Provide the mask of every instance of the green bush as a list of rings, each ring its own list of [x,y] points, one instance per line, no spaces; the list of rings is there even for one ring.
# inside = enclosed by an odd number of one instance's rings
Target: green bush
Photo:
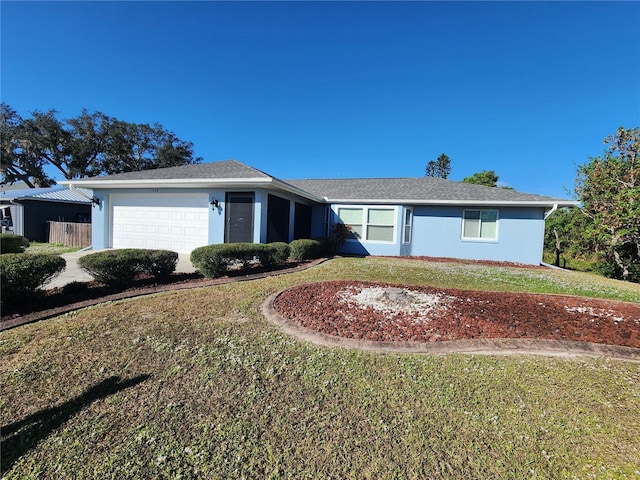
[[[320,256],[325,256],[330,257],[336,254],[338,247],[338,241],[335,237],[331,236],[326,236],[322,237],[315,238],[320,244]]]
[[[291,249],[288,243],[280,242],[273,242],[263,246],[264,253],[259,256],[261,264],[265,266],[268,266],[285,264],[289,258]]]
[[[322,256],[323,252],[322,244],[320,241],[311,239],[299,239],[291,242],[290,246],[291,248],[291,258],[296,261],[303,261]]]
[[[598,260],[595,266],[595,272],[606,277],[621,280],[623,280],[623,271],[613,259],[602,258]],[[638,262],[629,266],[629,273],[626,280],[635,283],[640,283],[640,262]]]
[[[75,294],[82,293],[86,292],[89,288],[88,284],[85,282],[77,281],[73,281],[66,284],[62,287],[62,293],[70,295]]]
[[[268,244],[238,243],[208,245],[198,248],[191,252],[191,262],[203,275],[213,278],[219,277],[225,274],[229,267],[239,264],[241,269],[247,269],[251,262],[257,259],[263,266],[270,266],[285,263],[289,255],[289,245],[279,242]]]
[[[222,244],[220,245],[209,245],[197,248],[191,252],[190,259],[194,267],[207,277],[214,278],[222,276],[227,271],[227,261],[222,256],[219,248]]]
[[[178,256],[176,252],[164,250],[130,249],[118,249],[98,252],[78,258],[78,265],[98,281],[110,286],[121,286],[131,282],[140,274],[145,273],[158,277],[167,276],[175,270]]]
[[[178,260],[178,253],[176,252],[165,250],[147,250],[147,263],[145,267],[145,271],[155,277],[159,278],[168,276],[175,271]]]
[[[23,253],[25,249],[30,245],[29,241],[25,237],[18,235],[4,233],[6,234],[0,234],[0,254],[11,253]]]
[[[51,280],[60,274],[66,268],[66,261],[58,256],[47,254],[8,254],[0,256],[0,273],[1,295],[2,301],[12,302],[38,291]]]

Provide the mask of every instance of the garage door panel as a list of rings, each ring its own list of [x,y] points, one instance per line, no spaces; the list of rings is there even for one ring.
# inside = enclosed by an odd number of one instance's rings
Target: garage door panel
[[[112,247],[117,248],[139,248],[168,249],[183,253],[189,253],[195,248],[208,244],[208,195],[162,195],[128,196],[112,196]]]

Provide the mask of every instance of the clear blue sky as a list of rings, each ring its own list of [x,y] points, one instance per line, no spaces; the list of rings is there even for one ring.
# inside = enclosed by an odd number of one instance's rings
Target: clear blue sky
[[[1,2],[1,99],[26,117],[34,110],[58,109],[61,119],[79,115],[83,107],[131,122],[160,123],[183,139],[194,142],[194,152],[206,162],[233,158],[280,178],[405,177],[423,176],[426,163],[445,151],[453,161],[450,179],[459,180],[481,170],[495,170],[501,181],[521,191],[567,198],[566,188],[572,189],[577,165],[603,152],[602,139],[620,126],[640,126],[640,2],[142,2]]]

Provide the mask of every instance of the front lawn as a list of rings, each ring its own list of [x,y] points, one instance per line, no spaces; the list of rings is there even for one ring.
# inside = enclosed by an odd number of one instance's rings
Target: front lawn
[[[333,260],[303,272],[247,282],[175,292],[100,305],[1,333],[0,338],[2,397],[2,474],[8,478],[296,478],[410,479],[635,478],[640,477],[640,364],[587,358],[572,360],[525,356],[501,356],[380,354],[320,347],[288,337],[261,317],[258,306],[272,293],[292,285],[319,280],[356,279],[457,288],[578,294],[640,302],[640,287],[583,273],[376,258]]]
[[[61,244],[47,243],[31,241],[29,247],[25,251],[25,253],[41,254],[45,253],[48,254],[61,255],[59,254],[74,252],[81,249],[77,247],[67,247]]]

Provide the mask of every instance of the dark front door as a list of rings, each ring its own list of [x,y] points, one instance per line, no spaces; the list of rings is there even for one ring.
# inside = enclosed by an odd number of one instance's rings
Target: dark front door
[[[225,211],[225,219],[226,223],[225,236],[225,243],[253,242],[254,204],[254,193],[250,192],[246,193],[238,193],[235,192],[226,194]]]

